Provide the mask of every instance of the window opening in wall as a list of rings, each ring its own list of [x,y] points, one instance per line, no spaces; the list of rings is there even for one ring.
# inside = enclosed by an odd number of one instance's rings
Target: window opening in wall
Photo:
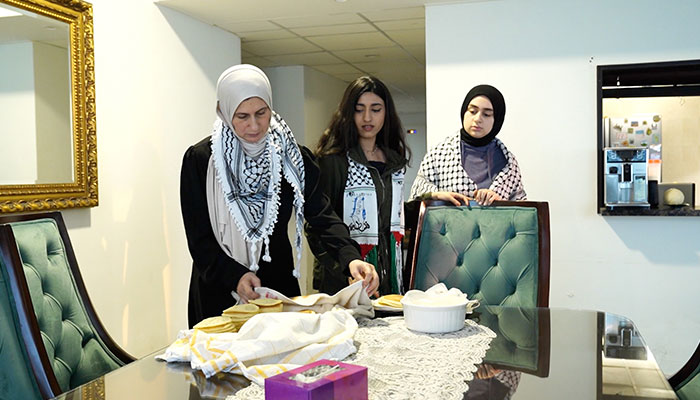
[[[597,66],[598,179],[597,202],[598,213],[605,215],[700,215],[700,211],[695,210],[695,183],[700,181],[700,60]],[[677,195],[679,191],[684,196],[668,196],[668,190]]]

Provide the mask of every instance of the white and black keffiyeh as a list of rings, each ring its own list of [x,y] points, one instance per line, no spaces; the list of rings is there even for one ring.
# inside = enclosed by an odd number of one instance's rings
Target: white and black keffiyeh
[[[269,253],[269,237],[273,232],[277,219],[280,202],[281,182],[282,175],[293,189],[296,224],[295,246],[297,251],[297,260],[294,271],[294,277],[299,277],[303,223],[304,187],[304,168],[302,156],[292,132],[283,119],[273,111],[264,151],[258,157],[251,157],[243,151],[240,141],[230,127],[219,118],[215,122],[211,141],[213,163],[216,176],[216,183],[219,185],[229,212],[242,238],[249,247],[249,260],[237,260],[254,272],[259,268],[257,261],[263,242],[265,245],[265,253],[262,260],[271,261]],[[222,235],[216,236],[224,250],[235,247],[235,244],[221,243]],[[231,240],[239,239],[235,236]]]
[[[348,154],[348,173],[344,191],[343,212],[343,221],[348,227],[351,236],[360,246],[363,259],[379,242],[379,230],[378,201],[375,186],[368,168],[354,160]],[[396,282],[400,285],[402,281],[402,269],[403,263],[400,245],[404,234],[404,222],[403,205],[404,201],[403,188],[405,172],[405,167],[392,174],[392,196],[390,224],[390,230],[395,239],[395,248],[390,249],[395,262],[394,269]]]
[[[417,176],[412,186],[410,198],[414,199],[428,192],[447,191],[460,193],[473,198],[478,186],[468,175],[461,164],[460,143],[460,136],[458,131],[436,145],[425,157],[421,163]],[[519,167],[515,157],[498,138],[493,138],[506,157],[506,165],[494,178],[489,188],[505,200],[523,200],[527,197],[522,184]]]

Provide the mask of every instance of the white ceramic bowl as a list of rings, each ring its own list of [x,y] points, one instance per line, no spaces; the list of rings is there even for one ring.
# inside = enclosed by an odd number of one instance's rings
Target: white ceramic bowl
[[[428,333],[444,333],[456,331],[462,329],[465,324],[465,317],[467,309],[467,298],[462,301],[448,305],[425,305],[413,304],[409,301],[402,301],[404,318],[407,328],[416,331]]]

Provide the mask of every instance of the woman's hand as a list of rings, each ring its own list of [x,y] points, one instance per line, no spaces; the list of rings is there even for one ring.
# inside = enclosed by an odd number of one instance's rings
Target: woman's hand
[[[493,191],[489,189],[478,189],[475,193],[474,199],[481,205],[489,205],[493,203],[493,201],[502,200],[502,199],[498,194]]]
[[[379,283],[379,279],[376,270],[372,264],[357,259],[350,262],[349,268],[352,279],[351,283],[359,280],[363,280],[363,286],[369,296],[376,294]]]
[[[255,273],[251,272],[246,272],[240,279],[238,283],[236,291],[240,298],[242,303],[246,303],[250,300],[260,297],[258,293],[254,291],[254,288],[261,286],[261,282]]]
[[[462,194],[453,192],[431,192],[431,199],[440,200],[450,202],[456,206],[464,205],[468,204],[470,198]]]

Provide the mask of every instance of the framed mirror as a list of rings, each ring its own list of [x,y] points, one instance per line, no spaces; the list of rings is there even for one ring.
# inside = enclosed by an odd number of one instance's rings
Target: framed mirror
[[[4,213],[79,207],[92,207],[98,204],[93,24],[92,5],[81,0],[0,0],[0,108],[0,212]]]

